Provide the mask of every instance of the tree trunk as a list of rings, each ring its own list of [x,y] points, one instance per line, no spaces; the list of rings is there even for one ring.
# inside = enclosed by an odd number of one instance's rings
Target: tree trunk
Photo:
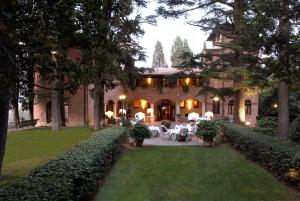
[[[96,130],[103,127],[103,122],[104,118],[103,118],[105,113],[104,108],[104,83],[100,82],[99,82],[95,84],[94,89],[94,129],[96,129]]]
[[[56,86],[59,86],[58,83],[60,81],[56,80],[54,81],[53,82],[53,87],[54,85],[52,92],[51,108],[52,124],[52,130],[55,131],[60,130],[61,126],[61,119],[60,104],[61,100],[60,99],[60,90],[57,90],[58,87]]]
[[[239,90],[234,92],[234,108],[233,121],[236,123],[240,123],[238,124],[245,122],[245,101],[243,89],[241,89]]]
[[[281,81],[279,84],[278,93],[278,132],[279,138],[284,139],[285,139],[288,137],[289,125],[289,105],[288,98],[289,90],[288,85],[285,81]]]
[[[2,166],[5,153],[5,149],[7,136],[8,122],[9,104],[10,99],[9,94],[1,94],[4,95],[4,96],[0,98],[0,179],[1,181]]]

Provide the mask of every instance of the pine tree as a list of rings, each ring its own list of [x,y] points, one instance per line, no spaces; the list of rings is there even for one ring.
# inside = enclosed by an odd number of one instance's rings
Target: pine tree
[[[164,68],[168,67],[166,63],[164,54],[163,49],[162,43],[160,41],[156,41],[158,42],[156,43],[154,52],[153,57],[152,67],[163,68]]]
[[[81,15],[80,19],[85,41],[82,45],[82,49],[85,51],[84,56],[85,63],[88,67],[90,77],[88,79],[94,86],[93,94],[94,104],[94,128],[97,129],[101,127],[104,120],[104,94],[105,90],[110,89],[116,86],[115,80],[123,80],[125,75],[129,75],[125,72],[130,72],[134,71],[134,61],[144,59],[144,55],[141,48],[134,39],[144,33],[140,28],[140,24],[143,19],[140,14],[134,15],[135,9],[139,7],[145,6],[145,2],[141,0],[120,1],[116,0],[108,0],[100,1],[88,0],[82,2],[81,7],[79,8]],[[125,66],[123,71],[122,66]]]
[[[278,132],[279,138],[288,138],[289,122],[289,92],[292,87],[300,81],[300,71],[299,67],[300,49],[300,32],[299,28],[300,4],[299,0],[277,0],[273,1],[261,0],[257,0],[252,4],[254,16],[251,19],[251,25],[253,29],[252,35],[257,37],[252,39],[259,42],[257,45],[261,53],[265,55],[265,57],[260,59],[263,67],[260,64],[256,70],[260,73],[263,71],[274,81],[278,83]]]

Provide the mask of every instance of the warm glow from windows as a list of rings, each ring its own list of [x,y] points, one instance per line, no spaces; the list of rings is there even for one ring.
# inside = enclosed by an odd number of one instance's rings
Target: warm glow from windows
[[[191,79],[190,78],[186,78],[185,80],[185,84],[188,85],[190,84]]]
[[[153,78],[149,77],[146,79],[148,86],[151,86],[152,84],[152,79]]]
[[[187,109],[190,110],[193,108],[193,101],[194,100],[190,99],[186,101],[187,105]]]
[[[145,109],[147,105],[147,101],[142,99],[140,100],[140,104],[143,110],[144,109]]]

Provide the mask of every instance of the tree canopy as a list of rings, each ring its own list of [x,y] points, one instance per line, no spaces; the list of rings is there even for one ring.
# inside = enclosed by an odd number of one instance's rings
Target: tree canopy
[[[163,68],[168,67],[166,62],[165,59],[162,43],[159,41],[157,41],[153,55],[152,67],[154,67]]]

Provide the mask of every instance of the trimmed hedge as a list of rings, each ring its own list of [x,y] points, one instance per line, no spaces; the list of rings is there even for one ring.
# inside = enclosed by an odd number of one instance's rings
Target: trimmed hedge
[[[223,130],[226,141],[234,148],[243,153],[248,158],[260,164],[272,172],[274,175],[283,180],[290,181],[289,174],[290,170],[294,168],[300,176],[300,146],[288,140],[277,139],[273,137],[256,133],[245,127],[236,124],[223,122],[222,125]]]
[[[126,134],[127,129],[123,127],[119,128],[113,128],[105,129],[96,134],[88,140],[76,146],[70,151],[58,157],[35,169],[25,178],[18,182],[0,189],[0,200],[10,201],[21,200],[29,201],[30,200],[44,200],[62,200],[89,200],[95,193],[100,183],[108,172],[115,160],[122,151],[122,142]]]

